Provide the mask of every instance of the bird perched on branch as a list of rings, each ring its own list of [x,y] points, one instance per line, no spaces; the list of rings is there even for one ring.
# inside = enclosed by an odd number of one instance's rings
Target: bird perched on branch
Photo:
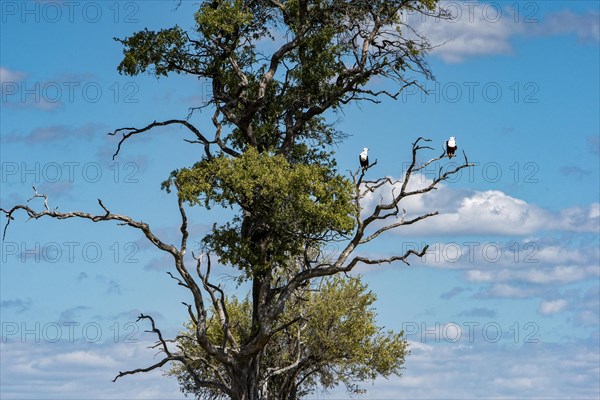
[[[361,153],[360,152],[359,159],[361,168],[363,169],[367,168],[369,164],[368,157],[368,151],[369,149],[365,147]]]
[[[448,141],[446,143],[446,150],[447,154],[450,159],[454,156],[457,149],[456,140],[455,142],[455,137],[450,137]]]

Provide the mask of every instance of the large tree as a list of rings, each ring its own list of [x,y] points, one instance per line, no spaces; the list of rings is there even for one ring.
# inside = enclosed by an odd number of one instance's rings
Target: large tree
[[[187,31],[178,26],[156,32],[146,29],[118,41],[124,45],[124,58],[117,70],[126,75],[149,73],[162,77],[175,73],[192,75],[212,82],[212,96],[199,107],[212,111],[213,135],[202,131],[187,118],[156,121],[139,128],[120,128],[110,133],[122,136],[115,153],[115,158],[126,141],[160,126],[182,126],[193,135],[189,142],[203,146],[203,154],[194,165],[171,172],[162,187],[176,191],[181,221],[181,240],[178,246],[161,241],[148,224],[113,212],[99,200],[102,213],[62,212],[49,208],[46,196],[35,192],[34,197],[44,198],[44,209],[37,211],[25,204],[2,210],[11,222],[16,212],[23,209],[31,218],[84,218],[94,222],[113,221],[140,230],[152,244],[172,257],[177,275],[171,274],[194,298],[189,306],[190,328],[170,346],[150,316],[142,315],[152,326],[165,357],[149,367],[119,373],[118,377],[159,368],[170,362],[179,363],[178,377],[199,397],[229,397],[233,399],[289,398],[306,392],[317,375],[325,387],[346,375],[349,381],[371,377],[373,373],[398,373],[407,349],[401,335],[382,336],[371,329],[367,314],[363,332],[358,325],[342,324],[356,316],[343,296],[353,291],[364,302],[358,310],[368,314],[370,301],[354,280],[344,282],[331,277],[351,271],[356,265],[390,263],[424,255],[428,247],[374,259],[359,255],[356,250],[388,231],[437,215],[436,211],[415,215],[402,211],[402,199],[432,191],[443,181],[468,165],[467,159],[423,185],[409,185],[411,177],[446,154],[422,162],[420,152],[433,149],[421,137],[413,143],[411,164],[398,180],[387,178],[368,180],[364,175],[374,164],[346,176],[337,170],[332,144],[344,139],[330,118],[349,103],[365,101],[379,102],[382,97],[396,98],[402,90],[432,76],[423,58],[431,45],[408,25],[403,15],[439,13],[435,0],[289,0],[217,0],[202,3],[195,15],[195,27]],[[215,227],[202,240],[205,252],[239,270],[238,281],[251,283],[246,301],[227,295],[210,277],[207,262],[211,258],[198,256],[194,267],[184,263],[189,237],[186,207],[232,207],[237,214],[229,221]],[[326,352],[307,359],[321,346],[333,346],[332,340],[314,318],[320,307],[329,302],[342,309],[331,315],[331,323],[340,325],[344,337],[365,344],[362,354]],[[393,188],[377,205],[364,209],[363,199],[385,188]],[[323,251],[332,242],[341,248],[335,255]],[[319,371],[310,376],[310,364]],[[387,357],[371,359],[378,353]]]
[[[265,399],[284,399],[293,400],[312,393],[317,389],[329,389],[343,383],[351,394],[363,393],[360,382],[374,379],[378,376],[400,375],[408,346],[403,334],[384,330],[376,325],[376,313],[372,306],[377,297],[356,277],[338,276],[322,280],[321,284],[309,290],[298,290],[289,301],[281,317],[281,329],[272,335],[262,355],[261,364],[260,395]],[[197,325],[191,320],[186,330],[179,335],[178,340],[182,350],[195,359],[194,372],[209,380],[218,380],[219,375],[226,376],[228,372],[221,366],[207,367],[207,356],[203,349],[197,345],[194,336]],[[240,301],[234,296],[226,301],[231,332],[237,341],[242,343],[252,336],[252,305],[248,298]],[[183,365],[175,365],[169,373],[178,377],[183,392],[192,394],[201,399],[218,399],[227,397],[222,391],[197,386],[194,378]],[[214,310],[207,323],[207,332],[212,341],[219,344],[224,338],[223,328]]]

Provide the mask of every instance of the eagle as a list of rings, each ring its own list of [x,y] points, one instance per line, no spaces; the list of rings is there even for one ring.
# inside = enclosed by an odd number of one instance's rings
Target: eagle
[[[457,149],[456,140],[455,142],[455,137],[450,137],[448,141],[446,143],[446,150],[447,154],[450,159],[454,156]]]
[[[363,169],[367,168],[369,164],[368,157],[368,151],[369,149],[365,147],[361,153],[360,152],[359,159],[361,168]]]

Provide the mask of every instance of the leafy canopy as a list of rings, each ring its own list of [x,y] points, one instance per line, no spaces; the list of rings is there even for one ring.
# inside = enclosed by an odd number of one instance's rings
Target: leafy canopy
[[[313,393],[317,385],[328,390],[343,382],[351,393],[357,394],[365,392],[356,382],[371,380],[380,375],[386,377],[393,374],[400,375],[405,357],[408,353],[408,345],[402,333],[386,332],[376,326],[376,315],[373,305],[377,296],[362,283],[360,277],[349,278],[339,277],[324,279],[319,288],[295,297],[281,318],[289,322],[301,316],[299,323],[275,334],[262,360],[264,374],[292,365],[287,374],[276,374],[269,379],[269,392],[280,398],[302,397]],[[251,317],[252,304],[248,298],[241,301],[232,295],[227,301],[231,331],[238,342],[243,343],[252,338]],[[214,379],[217,371],[205,368],[202,361],[206,356],[202,349],[194,345],[193,336],[196,328],[193,323],[188,323],[180,336],[184,350],[191,356],[197,358],[196,369],[203,379]],[[169,373],[178,377],[183,392],[195,395],[199,398],[221,398],[218,392],[199,391],[186,369],[180,366],[174,366]],[[208,334],[212,343],[219,344],[224,340],[224,331],[213,311],[213,315],[208,322]]]
[[[284,265],[289,259],[301,255],[308,243],[317,246],[330,238],[350,233],[355,228],[353,188],[349,180],[332,172],[329,168],[315,164],[290,164],[283,156],[257,152],[256,148],[250,148],[239,157],[233,158],[224,155],[208,160],[202,160],[192,167],[173,172],[168,180],[162,186],[168,190],[173,184],[177,187],[180,198],[192,205],[202,205],[208,208],[216,204],[224,207],[239,206],[243,212],[231,222],[213,230],[205,239],[205,243],[225,262],[242,267],[255,266],[263,268]],[[260,248],[267,240],[268,248]]]

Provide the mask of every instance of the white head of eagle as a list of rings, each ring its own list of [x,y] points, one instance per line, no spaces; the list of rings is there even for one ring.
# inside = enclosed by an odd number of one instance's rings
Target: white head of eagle
[[[363,169],[367,167],[368,167],[369,163],[368,158],[368,151],[369,149],[365,147],[359,156],[360,165]]]
[[[456,140],[455,142],[455,137],[450,137],[448,141],[446,143],[446,151],[448,155],[449,158],[452,158],[454,156],[457,149]]]

